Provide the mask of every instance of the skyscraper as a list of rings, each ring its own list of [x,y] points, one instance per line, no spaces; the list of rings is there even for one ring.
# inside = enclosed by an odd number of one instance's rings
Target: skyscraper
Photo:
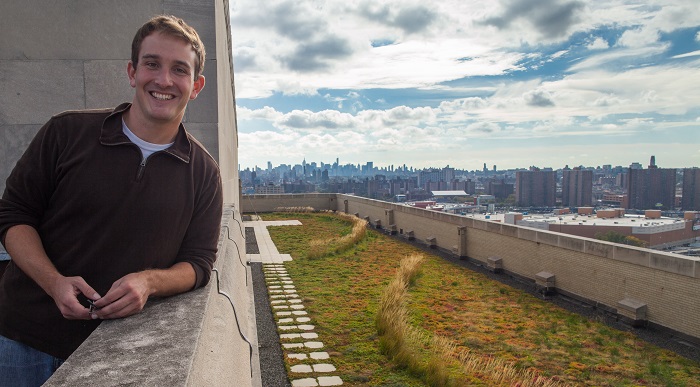
[[[569,169],[564,169],[562,183],[562,206],[567,207],[576,207],[589,206],[593,204],[593,198],[592,194],[593,190],[593,171],[589,170],[582,170],[576,166],[573,170]]]
[[[531,167],[529,171],[522,171],[516,172],[516,185],[515,189],[516,203],[520,206],[539,207],[537,206],[552,207],[556,206],[556,171],[542,171],[537,168]]]

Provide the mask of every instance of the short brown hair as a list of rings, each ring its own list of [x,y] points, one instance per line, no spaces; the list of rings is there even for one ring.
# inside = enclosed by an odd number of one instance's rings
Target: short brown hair
[[[131,53],[131,60],[134,67],[138,64],[138,57],[142,42],[148,36],[155,32],[163,33],[181,39],[191,45],[196,55],[195,61],[194,78],[195,80],[199,78],[203,71],[205,59],[205,47],[195,29],[190,26],[182,19],[171,15],[159,15],[152,18],[141,27],[136,33],[132,42]]]

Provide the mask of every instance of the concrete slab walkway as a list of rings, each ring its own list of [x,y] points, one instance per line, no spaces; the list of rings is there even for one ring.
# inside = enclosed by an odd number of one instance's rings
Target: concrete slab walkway
[[[280,254],[276,247],[272,241],[269,233],[267,227],[272,226],[286,226],[301,225],[301,222],[297,220],[271,221],[253,220],[253,221],[244,221],[244,227],[253,227],[259,251],[259,254],[245,254],[249,262],[257,262],[265,264],[280,263],[292,260],[291,256],[288,254]]]
[[[287,351],[287,356],[294,364],[290,368],[288,377],[292,387],[339,386],[343,385],[343,380],[335,374],[337,370],[330,360],[330,356],[315,330],[312,318],[305,309],[301,298],[297,293],[292,279],[287,272],[283,262],[293,260],[289,254],[280,254],[271,239],[267,226],[285,226],[302,225],[298,220],[284,221],[271,221],[253,220],[244,222],[245,227],[253,227],[259,254],[247,254],[247,258],[252,262],[261,262],[268,297],[270,298],[270,306],[277,330],[283,333],[278,336],[282,348]]]

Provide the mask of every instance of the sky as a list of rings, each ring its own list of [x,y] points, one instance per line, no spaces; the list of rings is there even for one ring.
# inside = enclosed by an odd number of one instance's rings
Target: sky
[[[580,166],[648,164],[652,154],[660,168],[700,167],[700,7],[696,0],[637,1],[609,0],[444,0],[436,1],[392,0],[265,0],[230,0],[230,6],[239,147],[240,169],[303,162],[361,164],[372,161],[376,167],[409,165],[416,168],[449,167],[469,170],[525,168],[530,166],[558,168]]]

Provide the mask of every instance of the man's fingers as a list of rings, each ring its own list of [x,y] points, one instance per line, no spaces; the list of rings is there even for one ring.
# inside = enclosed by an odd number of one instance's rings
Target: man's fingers
[[[105,295],[94,304],[101,308],[96,312],[100,318],[109,319],[126,317],[140,312],[143,308],[148,298],[147,288],[145,286],[144,280],[139,273],[133,273],[123,277],[116,281]]]
[[[99,294],[90,286],[88,285],[82,277],[62,277],[55,282],[52,288],[51,295],[64,318],[69,319],[90,319],[89,310],[79,302],[77,296],[82,293],[90,299],[99,298]]]

